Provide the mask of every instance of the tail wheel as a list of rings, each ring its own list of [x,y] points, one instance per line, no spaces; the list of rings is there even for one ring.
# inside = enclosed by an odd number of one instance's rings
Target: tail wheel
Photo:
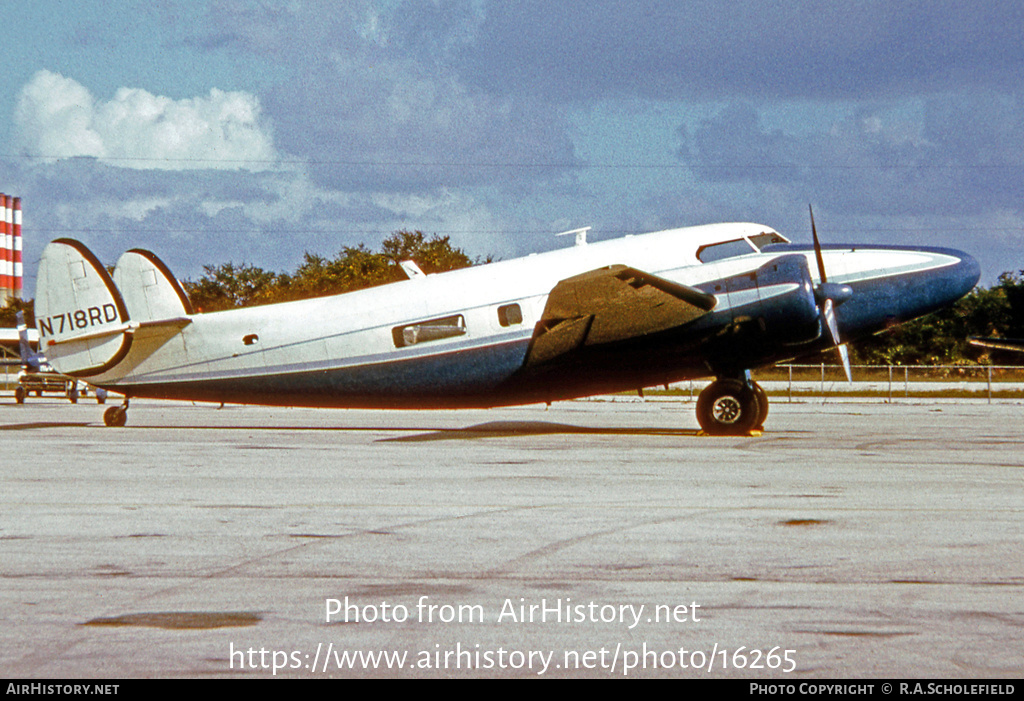
[[[696,409],[698,422],[706,433],[713,435],[738,435],[747,433],[760,425],[762,410],[755,390],[746,384],[737,380],[718,380],[709,385],[698,397]],[[767,401],[763,413],[767,414]]]
[[[107,427],[122,427],[126,425],[127,417],[127,409],[124,407],[109,407],[104,413],[104,422]]]

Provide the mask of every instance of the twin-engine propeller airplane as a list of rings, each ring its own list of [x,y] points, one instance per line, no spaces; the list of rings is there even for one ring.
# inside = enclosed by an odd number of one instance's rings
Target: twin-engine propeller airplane
[[[130,250],[117,261],[112,278],[84,244],[67,238],[51,242],[41,255],[35,304],[37,324],[47,357],[59,371],[126,396],[124,405],[106,410],[106,425],[124,426],[130,398],[142,397],[270,405],[366,408],[476,408],[561,400],[661,385],[699,377],[717,378],[700,394],[696,407],[699,425],[709,434],[743,434],[762,426],[768,411],[768,395],[751,377],[750,369],[838,347],[849,376],[844,343],[949,305],[970,291],[980,277],[979,265],[969,255],[949,249],[832,245],[795,245],[769,227],[748,223],[726,223],[671,230],[587,244],[584,231],[572,248],[427,276],[413,264],[403,265],[410,280],[329,297],[203,314],[195,314],[185,292],[163,262],[147,250]]]

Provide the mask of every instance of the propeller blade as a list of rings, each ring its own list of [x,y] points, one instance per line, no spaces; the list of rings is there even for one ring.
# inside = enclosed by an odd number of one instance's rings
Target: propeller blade
[[[816,230],[813,214],[813,207],[809,204],[810,217],[812,229],[812,234],[814,247],[820,279],[823,284],[827,282],[821,246]]]
[[[852,375],[849,357],[848,349],[846,344],[840,344],[837,348],[844,370],[848,384],[852,384]]]
[[[830,299],[826,299],[822,308],[822,312],[832,340],[836,347],[848,382],[852,384],[852,375],[848,350],[846,344],[842,342],[839,336],[838,325],[835,314],[833,301]]]
[[[821,308],[823,317],[830,334],[832,342],[836,347],[848,382],[852,384],[852,375],[847,346],[840,339],[833,298],[841,302],[848,298],[853,291],[847,286],[829,284],[825,270],[821,245],[816,230],[813,214],[813,208],[809,204],[809,209],[815,254],[820,278],[819,293],[824,299]]]

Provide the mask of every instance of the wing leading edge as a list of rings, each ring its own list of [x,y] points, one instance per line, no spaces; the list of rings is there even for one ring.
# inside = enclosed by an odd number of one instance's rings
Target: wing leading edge
[[[987,337],[969,337],[969,343],[976,346],[1000,350],[1024,352],[1024,339],[1011,339]]]
[[[540,364],[581,347],[617,342],[662,331],[689,323],[705,315],[715,307],[718,299],[697,289],[669,281],[624,265],[613,265],[561,280],[549,294],[542,318],[537,324],[526,360],[526,366]]]

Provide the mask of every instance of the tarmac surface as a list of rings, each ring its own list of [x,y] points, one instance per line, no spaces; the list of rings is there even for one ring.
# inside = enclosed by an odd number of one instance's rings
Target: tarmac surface
[[[105,428],[99,405],[30,398],[24,406],[0,399],[0,611],[0,678],[255,677],[728,677],[796,682],[843,678],[1020,679],[1024,630],[1024,406],[1017,403],[773,403],[763,436],[719,438],[698,436],[692,403],[621,398],[485,411],[412,412],[284,409],[135,401],[124,429]]]

